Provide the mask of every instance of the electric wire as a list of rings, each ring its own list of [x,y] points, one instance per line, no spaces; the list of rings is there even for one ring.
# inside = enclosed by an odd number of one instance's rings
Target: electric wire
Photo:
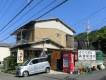
[[[27,11],[24,13],[24,15],[21,15],[24,17],[19,16],[21,17],[17,19],[12,25],[6,27],[5,29],[0,32],[1,33],[7,32],[5,31],[9,29],[10,28],[12,28],[10,27],[14,25],[13,24],[14,24],[19,21],[23,18],[25,17],[25,15],[26,15],[32,10],[36,7],[45,0],[39,0],[36,4]]]
[[[0,17],[1,21],[3,19],[3,15],[7,12],[8,8],[11,8],[9,7],[13,4],[10,4],[14,2],[11,0],[9,0],[7,4],[4,4],[6,5],[2,7],[4,8],[0,8],[0,9],[4,9],[2,10],[4,11],[1,10],[0,13],[1,14]],[[6,3],[6,2],[5,1],[5,3]]]
[[[75,26],[79,23],[90,18],[101,11],[105,9],[106,9],[106,6],[101,8],[100,9],[93,12],[87,16],[76,23],[73,25]]]
[[[55,0],[51,1],[51,2],[41,9],[36,13],[26,20],[23,22],[25,23],[31,18],[35,16],[37,14],[38,14],[43,11],[47,8],[51,6],[55,3],[56,3],[57,0]],[[12,33],[14,30],[14,28],[15,27],[11,28],[13,30]],[[9,27],[13,26],[13,24],[9,26]],[[5,32],[4,30],[3,33]],[[16,28],[18,28],[17,26]],[[29,9],[29,11],[30,11],[30,10]],[[21,22],[21,24],[22,24],[22,23]],[[21,26],[21,25],[20,24],[20,26]]]
[[[63,1],[57,5],[47,11],[40,16],[36,18],[36,20],[46,15],[52,11],[56,9],[68,1],[69,0],[65,0]],[[0,40],[2,42],[6,40],[11,37],[10,34],[9,36],[5,38],[2,40]]]
[[[18,12],[7,24],[0,29],[0,32],[6,28],[14,19],[15,21],[15,18],[19,16],[29,5],[34,1],[32,0],[31,1]]]

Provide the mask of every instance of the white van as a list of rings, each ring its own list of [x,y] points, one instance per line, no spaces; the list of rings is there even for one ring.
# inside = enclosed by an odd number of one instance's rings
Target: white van
[[[24,64],[23,62],[22,66],[19,66],[16,70],[16,76],[22,76],[26,77],[30,75],[31,74],[40,73],[41,72],[45,72],[49,73],[50,71],[50,65],[48,61],[47,62],[47,58],[43,57],[39,57],[41,58],[36,58],[29,60],[27,60]]]

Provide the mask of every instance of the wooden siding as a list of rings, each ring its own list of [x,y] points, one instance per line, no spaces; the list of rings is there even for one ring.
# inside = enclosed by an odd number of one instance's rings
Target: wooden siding
[[[60,51],[56,51],[54,50],[51,55],[51,69],[53,70],[57,70],[57,59],[58,61],[61,57]]]

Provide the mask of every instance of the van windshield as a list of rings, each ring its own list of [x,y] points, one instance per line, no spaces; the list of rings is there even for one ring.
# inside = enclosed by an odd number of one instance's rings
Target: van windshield
[[[25,61],[22,65],[22,66],[26,66],[30,61],[31,60],[29,60]]]

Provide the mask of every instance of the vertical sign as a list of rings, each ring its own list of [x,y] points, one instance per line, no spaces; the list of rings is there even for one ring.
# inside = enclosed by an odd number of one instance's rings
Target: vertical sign
[[[19,50],[18,48],[17,57],[17,63],[23,63],[24,54],[23,50]]]

